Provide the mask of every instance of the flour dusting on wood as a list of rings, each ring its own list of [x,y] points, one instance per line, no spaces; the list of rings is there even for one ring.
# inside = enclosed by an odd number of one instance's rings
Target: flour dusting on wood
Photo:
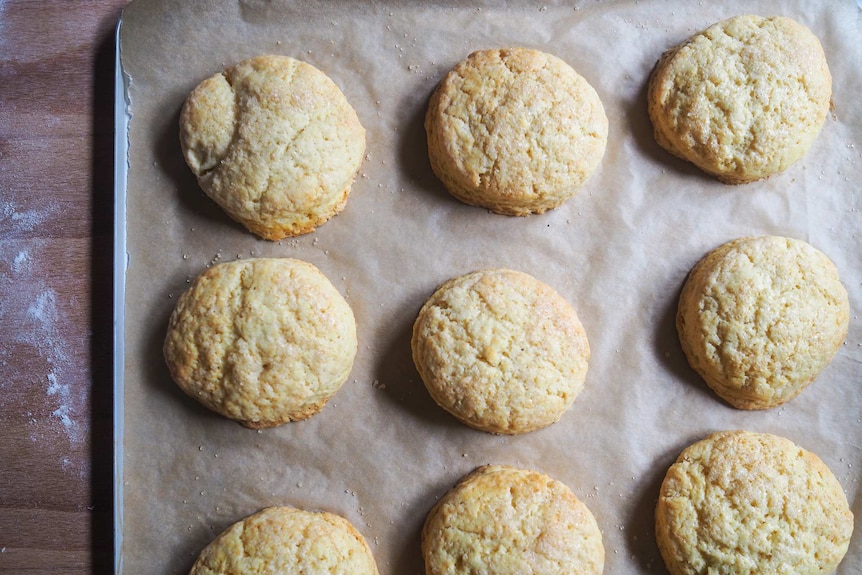
[[[10,234],[2,229],[11,224],[12,232],[28,232],[33,231],[36,227],[45,222],[53,216],[58,209],[54,206],[40,210],[18,210],[15,205],[10,202],[2,202],[0,207],[0,240]]]
[[[56,463],[66,472],[81,473],[77,455],[87,439],[87,429],[79,421],[88,408],[89,386],[85,376],[89,359],[87,341],[68,341],[70,320],[67,314],[74,302],[63,301],[59,295],[63,293],[49,269],[41,265],[45,243],[39,239],[27,239],[27,234],[51,219],[60,209],[55,205],[42,209],[19,209],[13,202],[0,202],[0,319],[7,337],[0,341],[0,386],[4,394],[28,397],[33,408],[26,416],[30,429],[29,438],[37,445],[50,441],[57,445],[55,438],[64,438],[68,447]],[[12,369],[23,361],[27,362],[28,370]]]

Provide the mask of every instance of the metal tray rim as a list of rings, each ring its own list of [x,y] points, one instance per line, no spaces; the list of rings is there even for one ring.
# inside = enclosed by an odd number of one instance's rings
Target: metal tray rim
[[[128,258],[126,246],[126,200],[128,169],[128,129],[129,121],[128,78],[123,69],[121,58],[121,36],[122,16],[117,23],[115,34],[114,136],[114,203],[113,326],[113,468],[114,573],[119,574],[123,572],[123,550],[124,498],[123,480],[124,436],[124,371],[125,287]]]

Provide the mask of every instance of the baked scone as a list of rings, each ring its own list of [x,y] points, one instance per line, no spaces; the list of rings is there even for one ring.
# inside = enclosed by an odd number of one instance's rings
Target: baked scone
[[[466,476],[435,505],[426,518],[421,536],[421,546],[427,575],[472,575],[528,573],[534,575],[600,575],[603,569],[604,555],[601,533],[591,511],[564,484],[542,473],[505,466],[488,465],[479,468]]]
[[[849,298],[835,267],[826,255],[801,240],[773,236],[739,238],[714,249],[693,267],[681,292],[676,320],[681,346],[691,366],[719,396],[735,407],[743,409],[766,409],[783,404],[798,395],[830,362],[846,337],[849,321]]]
[[[349,521],[333,513],[305,511],[289,507],[270,507],[240,521],[226,529],[201,552],[191,570],[189,575],[260,575],[300,573],[306,575],[377,575],[378,571],[371,550],[363,537]]]
[[[600,164],[607,141],[608,121],[599,97],[590,84],[565,62],[554,56],[534,49],[514,48],[474,52],[449,72],[432,95],[425,120],[430,161],[435,173],[453,196],[470,205],[481,206],[500,214],[523,216],[556,208],[574,195]]]
[[[520,434],[539,429],[557,421],[569,407],[583,388],[590,352],[587,336],[573,307],[550,287],[525,273],[503,269],[489,269],[471,273],[445,282],[423,305],[414,324],[412,339],[412,352],[415,365],[430,394],[437,403],[465,424],[484,431],[503,434]]]
[[[354,110],[336,84],[322,72],[311,65],[286,56],[264,55],[241,62],[201,82],[188,96],[180,115],[180,142],[186,162],[197,177],[201,188],[231,217],[262,238],[276,240],[310,232],[343,209],[365,151],[365,132]]]
[[[183,391],[210,409],[249,428],[267,428],[307,418],[318,412],[349,376],[357,350],[356,324],[351,308],[329,280],[313,265],[296,259],[262,258],[236,261],[213,266],[196,278],[188,290],[181,295],[171,316],[164,346],[164,355],[172,377]]]
[[[648,90],[648,108],[657,142],[668,151],[726,183],[737,184],[761,179],[785,170],[808,151],[821,129],[831,105],[831,76],[821,44],[809,29],[790,18],[743,15],[719,22],[666,52],[658,62],[650,78]]]
[[[668,471],[661,487],[656,512],[656,537],[661,554],[671,575],[733,574],[738,575],[809,575],[833,572],[846,553],[853,528],[853,517],[841,485],[819,457],[784,438],[773,435],[743,431],[729,431],[714,434],[686,448]]]

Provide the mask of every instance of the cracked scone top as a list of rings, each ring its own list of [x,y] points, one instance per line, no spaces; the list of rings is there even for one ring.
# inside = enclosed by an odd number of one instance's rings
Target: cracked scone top
[[[830,362],[846,337],[849,321],[849,303],[847,291],[841,283],[836,268],[826,255],[803,241],[775,236],[739,238],[716,248],[694,266],[681,292],[676,320],[681,346],[691,366],[718,395],[739,409],[766,409],[783,404],[802,392]]]
[[[412,339],[412,352],[415,365],[432,398],[464,424],[491,433],[518,434],[535,430],[556,422],[569,407],[583,388],[590,354],[587,336],[573,307],[550,287],[525,273],[503,269],[489,269],[471,273],[445,282],[423,305],[414,324]]]
[[[188,96],[180,115],[180,142],[186,162],[197,177],[201,188],[235,220],[260,237],[275,240],[310,232],[343,209],[365,151],[365,132],[354,110],[336,84],[322,72],[311,65],[286,56],[265,55],[244,61],[201,82]]]
[[[357,350],[356,326],[351,308],[327,278],[314,265],[294,259],[261,258],[218,264],[202,273],[179,299],[171,316],[164,345],[164,355],[172,377],[181,389],[210,409],[249,428],[267,428],[306,418],[318,412],[349,376]]]
[[[736,184],[757,180],[785,170],[808,151],[825,121],[831,102],[831,77],[821,44],[808,28],[789,18],[743,15],[719,22],[666,52],[658,62],[650,78],[648,92],[648,108],[656,140],[663,148],[727,183]]]
[[[740,575],[811,575],[832,572],[846,554],[853,528],[853,517],[840,484],[820,458],[787,439],[773,435],[743,431],[729,431],[714,434],[686,448],[668,471],[662,484],[656,510],[656,537],[661,554],[671,575],[702,575],[718,573]]]
[[[542,473],[505,466],[489,465],[477,469],[466,476],[436,504],[427,516],[421,535],[421,545],[427,575],[471,575],[529,573],[535,575],[599,575],[603,572],[604,556],[601,533],[591,511],[564,484]]]
[[[606,146],[608,123],[601,101],[592,86],[564,61],[547,53],[525,48],[477,51],[453,68],[438,86],[430,101],[425,120],[430,163],[435,173],[453,196],[468,204],[484,207],[501,214],[522,216],[554,209],[573,196],[598,167]]]
[[[261,575],[299,573],[306,575],[378,575],[376,564],[367,542],[351,523],[339,516],[329,512],[313,512],[287,507],[270,507],[240,521],[226,529],[201,552],[191,570],[189,575]]]

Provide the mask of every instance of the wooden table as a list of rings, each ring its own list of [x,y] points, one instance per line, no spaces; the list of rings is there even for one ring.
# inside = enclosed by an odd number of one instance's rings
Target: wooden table
[[[110,573],[113,568],[112,450],[112,282],[114,29],[126,0],[0,0],[0,573]]]

